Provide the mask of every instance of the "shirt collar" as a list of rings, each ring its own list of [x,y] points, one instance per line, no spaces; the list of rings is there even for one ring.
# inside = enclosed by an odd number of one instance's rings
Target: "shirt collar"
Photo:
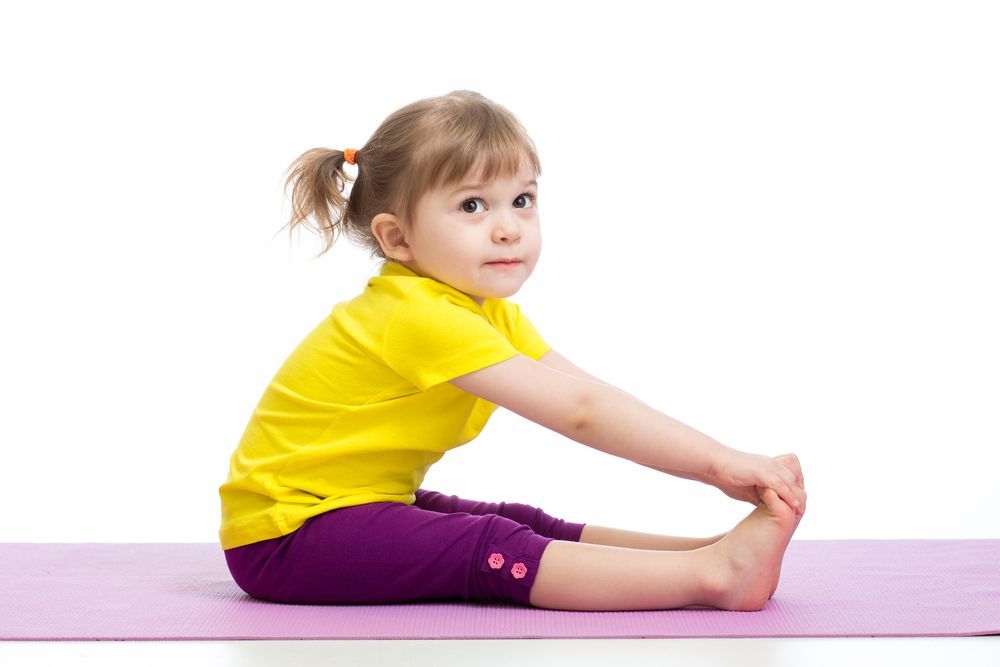
[[[392,260],[386,260],[382,266],[379,275],[388,275],[397,276],[402,275],[416,277],[420,277],[420,276],[399,262]]]
[[[478,309],[484,310],[487,298],[482,306],[476,303],[471,297],[448,285],[432,278],[421,276],[399,262],[392,260],[386,260],[381,267],[379,273],[380,276],[405,276],[421,278],[425,278],[428,280],[433,280],[447,289],[470,302]]]

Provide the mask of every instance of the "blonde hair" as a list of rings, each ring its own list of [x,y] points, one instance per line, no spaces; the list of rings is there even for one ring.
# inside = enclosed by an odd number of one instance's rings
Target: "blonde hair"
[[[286,226],[290,231],[301,224],[323,236],[324,246],[316,258],[331,249],[341,232],[376,256],[387,259],[371,229],[372,218],[384,211],[399,216],[405,225],[412,225],[418,200],[429,190],[459,183],[478,164],[483,178],[514,177],[525,162],[534,169],[536,177],[541,175],[541,167],[534,144],[519,121],[509,110],[474,91],[457,90],[442,96],[421,99],[399,109],[386,118],[356,154],[357,177],[353,178],[344,171],[344,150],[315,148],[303,152],[286,171],[285,191],[294,182],[291,200],[292,215]],[[343,194],[346,181],[354,183],[348,196]],[[319,224],[310,226],[310,217]]]

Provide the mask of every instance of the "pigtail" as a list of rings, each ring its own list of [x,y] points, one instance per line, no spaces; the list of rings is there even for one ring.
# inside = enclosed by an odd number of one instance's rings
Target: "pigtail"
[[[301,154],[287,169],[288,176],[284,185],[286,194],[289,185],[293,185],[291,199],[291,217],[282,229],[289,228],[289,234],[297,226],[302,225],[322,236],[324,240],[323,248],[317,257],[331,248],[350,220],[350,197],[343,194],[346,182],[353,182],[355,178],[345,173],[344,166],[346,160],[344,151],[324,148],[313,148]]]

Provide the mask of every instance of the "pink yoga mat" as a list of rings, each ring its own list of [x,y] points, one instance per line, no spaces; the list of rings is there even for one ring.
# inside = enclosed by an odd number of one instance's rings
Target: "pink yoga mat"
[[[547,610],[507,604],[458,601],[388,605],[287,605],[257,601],[245,595],[231,579],[220,547],[213,543],[179,544],[0,544],[0,640],[392,639],[761,637],[960,636],[1000,634],[1000,540],[792,540],[787,550],[777,593],[760,612],[730,612],[704,608],[657,611],[584,612]]]

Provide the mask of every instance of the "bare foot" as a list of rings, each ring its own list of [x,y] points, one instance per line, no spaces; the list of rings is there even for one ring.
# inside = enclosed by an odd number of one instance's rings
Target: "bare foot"
[[[719,574],[718,589],[707,605],[726,610],[756,611],[763,608],[776,586],[775,579],[779,571],[783,554],[793,532],[795,524],[795,511],[776,495],[772,488],[764,493],[764,501],[720,541],[704,548],[717,556],[717,562],[714,568]]]
[[[768,599],[772,598],[777,588],[779,582],[785,549],[783,549],[779,561],[778,568],[774,575]],[[792,533],[793,535],[801,520],[802,516],[796,514],[792,529]],[[791,539],[791,534],[789,537],[789,543]],[[785,547],[787,550],[787,542]]]

